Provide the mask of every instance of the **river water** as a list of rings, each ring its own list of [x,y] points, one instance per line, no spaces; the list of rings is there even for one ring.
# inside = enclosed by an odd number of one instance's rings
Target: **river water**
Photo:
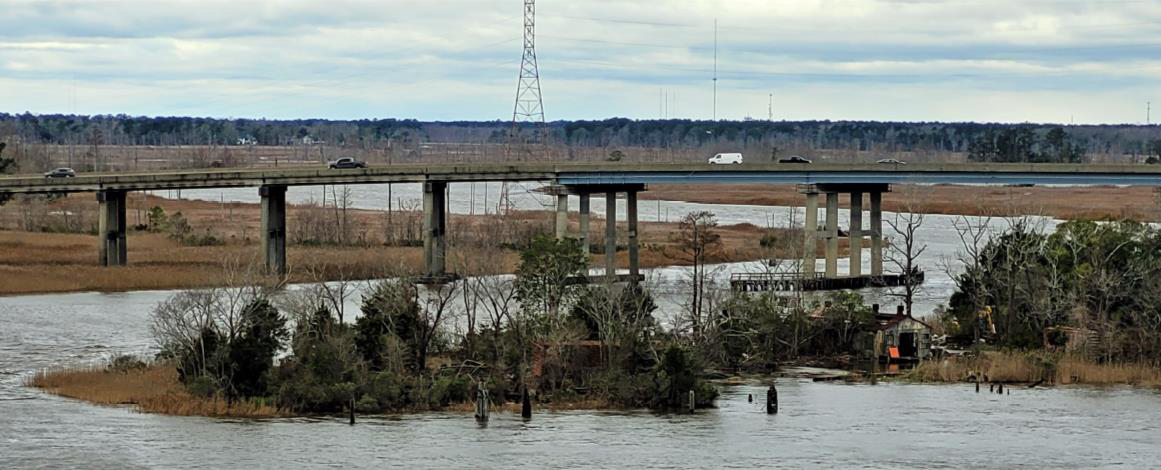
[[[648,412],[537,412],[529,423],[507,413],[495,414],[487,427],[479,427],[468,413],[444,413],[362,418],[353,428],[340,419],[227,420],[138,414],[125,407],[100,407],[49,395],[23,386],[23,381],[38,368],[101,362],[116,354],[149,355],[155,350],[146,327],[150,309],[172,292],[155,291],[108,294],[88,293],[0,298],[0,468],[295,468],[299,467],[504,468],[902,468],[1024,467],[1045,468],[1161,468],[1161,392],[1126,388],[1099,389],[1078,387],[1014,389],[1011,395],[978,394],[968,385],[850,385],[779,378],[781,413],[770,417],[763,412],[764,387],[757,385],[725,386],[715,408],[689,415],[656,414]],[[701,205],[714,211],[724,223],[779,224],[790,209],[749,206],[713,206],[664,201],[660,206],[681,214]],[[946,216],[928,216],[922,237],[930,247],[924,258],[932,264],[953,254],[959,243]],[[681,305],[681,268],[651,270],[665,318]],[[929,283],[916,311],[925,312],[946,299],[952,287],[950,277],[929,268]],[[755,262],[724,265],[718,275],[760,269]],[[240,191],[234,198],[219,194],[198,195],[208,199],[255,200]],[[871,291],[868,298],[886,302],[885,292]],[[530,195],[519,204],[536,204]]]
[[[725,386],[716,407],[691,415],[654,414],[647,412],[537,412],[529,423],[500,412],[482,429],[467,413],[436,413],[383,417],[361,417],[353,428],[339,418],[265,420],[261,421],[174,417],[137,413],[123,407],[100,407],[49,395],[22,386],[22,379],[38,368],[102,360],[114,353],[148,353],[153,350],[144,324],[149,310],[169,292],[137,292],[118,294],[76,294],[0,298],[0,468],[294,468],[312,466],[430,468],[959,468],[970,467],[1003,468],[1156,468],[1161,460],[1161,392],[1123,388],[1101,389],[1074,387],[1013,389],[1011,395],[977,394],[969,385],[850,385],[779,378],[781,413],[767,417],[762,406],[762,385]]]

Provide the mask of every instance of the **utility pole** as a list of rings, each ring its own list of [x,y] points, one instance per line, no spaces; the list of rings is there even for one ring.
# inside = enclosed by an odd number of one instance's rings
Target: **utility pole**
[[[772,106],[772,102],[774,94],[770,92],[769,96],[768,111],[768,121],[771,122],[773,121]]]
[[[1146,126],[1151,125],[1151,101],[1147,102],[1147,115]]]

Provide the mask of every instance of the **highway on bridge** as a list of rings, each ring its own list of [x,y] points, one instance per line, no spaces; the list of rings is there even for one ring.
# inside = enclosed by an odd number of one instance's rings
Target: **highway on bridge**
[[[72,178],[47,178],[40,175],[14,175],[0,177],[0,193],[53,193],[239,187],[433,182],[541,181],[563,185],[716,184],[766,183],[773,184],[906,184],[1063,185],[1081,186],[1102,185],[1138,185],[1161,186],[1161,165],[1095,164],[749,164],[738,165],[610,163],[500,163],[419,165],[415,164],[378,165],[363,169],[330,169],[309,167],[226,169],[81,174]]]

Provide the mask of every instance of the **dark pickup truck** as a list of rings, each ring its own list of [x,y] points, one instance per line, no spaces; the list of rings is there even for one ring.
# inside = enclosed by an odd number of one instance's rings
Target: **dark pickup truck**
[[[333,161],[329,162],[328,167],[331,169],[343,169],[362,168],[366,168],[366,163],[350,157],[344,157]]]

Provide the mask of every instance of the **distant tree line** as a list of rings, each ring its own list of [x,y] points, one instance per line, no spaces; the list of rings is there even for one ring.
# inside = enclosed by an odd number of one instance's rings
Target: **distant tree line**
[[[990,130],[975,139],[969,147],[969,160],[983,162],[1016,163],[1080,163],[1086,161],[1086,153],[1083,147],[1072,140],[1068,133],[1061,128],[1054,128],[1042,134],[1030,128],[1007,128],[1009,129]],[[1157,140],[1150,148],[1161,144],[1161,140]]]
[[[1128,125],[1066,126],[1031,124],[840,121],[757,121],[637,120],[614,118],[602,120],[558,121],[547,124],[549,144],[574,148],[739,149],[774,157],[780,151],[824,150],[838,152],[924,152],[969,153],[980,161],[1082,161],[1085,154],[1149,156],[1161,154],[1161,127]],[[347,147],[374,148],[418,145],[425,142],[489,144],[507,144],[514,129],[507,121],[471,121],[427,122],[405,119],[326,120],[322,119],[272,120],[262,119],[223,119],[196,117],[147,117],[120,115],[44,115],[0,113],[0,138],[16,137],[27,143],[97,145],[292,145],[307,141]],[[529,128],[516,130],[522,134],[533,134]]]

